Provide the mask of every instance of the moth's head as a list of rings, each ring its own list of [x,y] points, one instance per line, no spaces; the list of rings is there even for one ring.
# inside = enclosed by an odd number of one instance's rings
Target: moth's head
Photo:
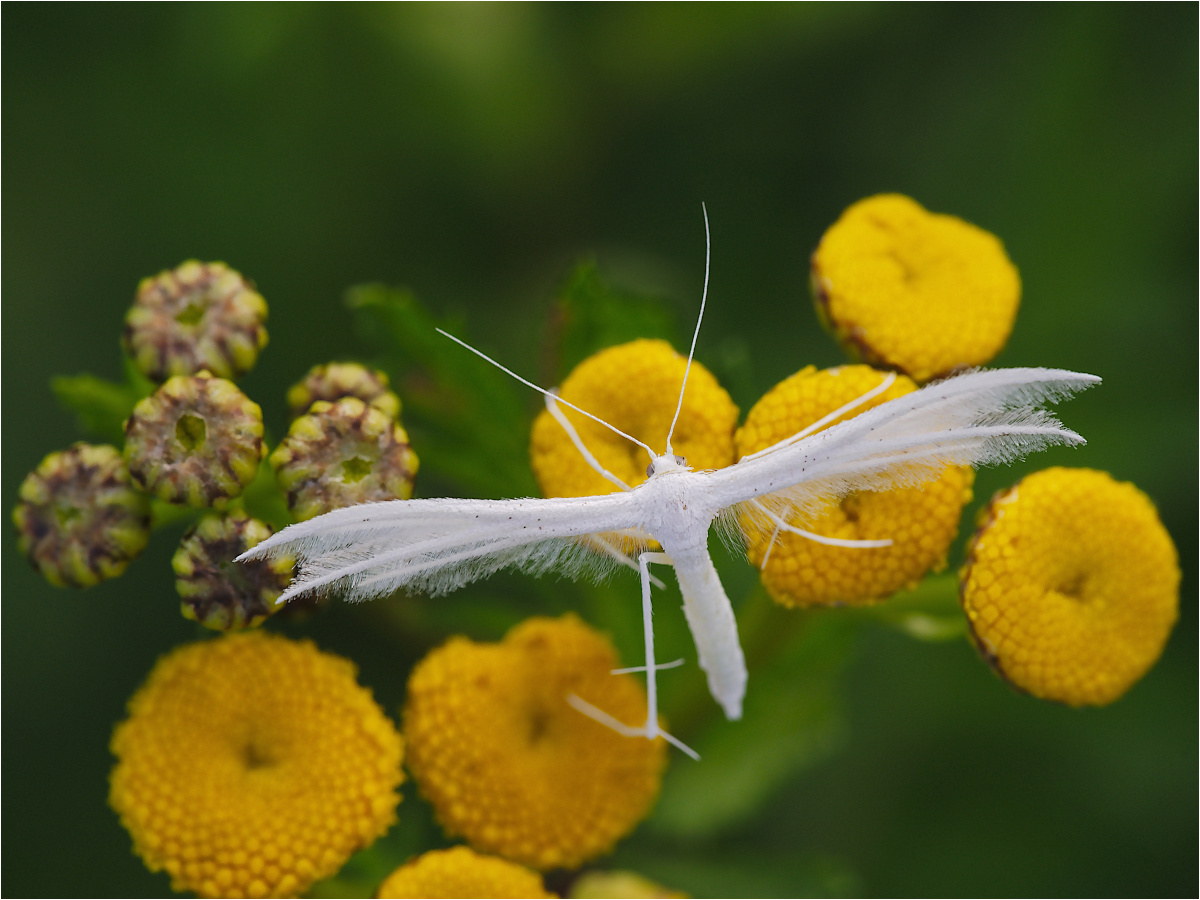
[[[668,452],[651,460],[647,468],[646,473],[648,478],[671,471],[689,470],[686,459],[682,456]]]

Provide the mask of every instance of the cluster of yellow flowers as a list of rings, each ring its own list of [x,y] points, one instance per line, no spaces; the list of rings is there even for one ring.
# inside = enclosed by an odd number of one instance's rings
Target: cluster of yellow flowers
[[[659,791],[666,760],[666,742],[624,738],[573,708],[572,694],[630,725],[645,721],[648,701],[639,680],[622,673],[612,643],[574,616],[526,620],[495,645],[454,637],[419,663],[408,680],[402,736],[357,680],[354,665],[303,643],[258,632],[187,645],[162,659],[129,704],[129,717],[114,732],[110,801],[148,867],[169,872],[173,887],[207,896],[295,896],[332,874],[394,822],[403,760],[446,831],[470,845],[425,853],[396,869],[379,887],[378,897],[550,897],[539,871],[576,868],[608,852],[647,815]],[[738,427],[739,410],[711,373],[694,362],[672,444],[694,469],[721,468],[814,424],[882,383],[888,368],[902,372],[884,391],[846,417],[914,390],[924,380],[990,360],[1006,341],[1019,300],[1020,279],[995,237],[953,217],[931,215],[907,198],[889,195],[856,203],[828,232],[811,260],[816,302],[825,321],[865,364],[799,371],[763,395]],[[1074,705],[1110,703],[1131,686],[1159,656],[1177,614],[1179,573],[1175,550],[1150,501],[1138,489],[1091,470],[1049,469],[996,496],[982,514],[961,573],[961,600],[974,644],[1003,677],[1024,692]],[[834,548],[747,522],[748,552],[772,598],[789,607],[874,604],[943,566],[974,483],[971,469],[951,467],[920,488],[852,494],[797,525],[817,534],[840,539],[891,539],[891,546],[867,549]],[[301,519],[323,510],[314,478],[339,465],[343,483],[406,497],[417,463],[398,424],[399,402],[381,374],[355,367],[315,368],[289,395],[295,424],[271,459]],[[652,446],[664,445],[687,360],[662,341],[641,340],[603,350],[581,363],[562,384],[561,396]],[[546,497],[585,496],[613,491],[547,411],[533,425],[530,448],[533,469]],[[599,463],[631,487],[646,479],[646,453],[571,410],[562,410]],[[113,497],[110,513],[125,527],[147,516],[115,452],[88,460]],[[226,334],[203,349],[204,365],[230,373],[246,369],[266,337],[261,329]],[[576,880],[574,896],[676,896],[632,873],[598,873]],[[128,349],[166,378],[182,365],[146,335],[145,323],[131,319]],[[18,526],[55,515],[42,484],[68,481],[57,466],[23,492]],[[86,583],[92,570],[119,570],[111,552],[52,572],[63,581]],[[377,451],[391,459],[395,484],[372,468],[353,478],[354,461]],[[249,304],[226,269],[177,273],[207,280]],[[189,556],[175,567],[188,590],[202,593],[204,570]],[[247,524],[235,530],[209,525],[214,540],[248,543]],[[175,283],[164,276],[144,288],[151,298],[169,297]],[[265,611],[242,611],[237,626],[261,622]]]
[[[632,676],[611,674],[619,659],[605,637],[570,615],[560,619],[532,619],[515,628],[501,644],[478,644],[458,637],[432,653],[412,672],[405,711],[405,739],[355,679],[354,664],[304,643],[255,631],[185,646],[163,658],[129,703],[129,717],[114,732],[110,801],[149,869],[168,871],[174,889],[215,897],[295,896],[339,870],[353,852],[371,844],[394,822],[406,746],[408,767],[448,831],[501,858],[483,857],[464,848],[428,854],[394,872],[379,890],[382,897],[549,897],[534,869],[574,868],[606,852],[645,816],[657,795],[666,761],[665,741],[628,741],[569,706],[567,696],[577,694],[632,722],[646,717],[645,692]]]
[[[694,362],[674,445],[694,469],[717,468],[790,437],[880,385],[888,368],[900,373],[888,389],[845,415],[851,416],[913,390],[923,381],[989,362],[1008,339],[1020,301],[1020,278],[997,237],[955,217],[933,214],[902,195],[878,195],[853,204],[823,237],[811,261],[815,303],[824,321],[852,354],[870,363],[818,371],[808,366],[775,386],[758,401],[735,432],[738,412],[710,372]],[[1149,501],[1131,485],[1114,485],[1122,503],[1087,470],[1054,470],[1057,488],[1050,503],[1029,487],[995,499],[962,574],[962,603],[982,654],[1013,684],[1035,695],[1071,704],[1112,702],[1160,656],[1177,611],[1179,573],[1173,545]],[[815,520],[792,523],[818,535],[842,539],[891,539],[890,547],[848,549],[821,544],[747,521],[749,559],[761,568],[763,584],[776,602],[791,607],[875,604],[946,565],[947,552],[958,531],[962,508],[972,499],[973,470],[952,466],[922,487],[851,494],[825,508]],[[600,352],[577,367],[562,384],[561,397],[654,446],[663,446],[685,360],[662,342],[638,341]],[[587,464],[565,431],[544,411],[535,424],[531,444],[532,464],[545,496],[582,496],[615,490]],[[569,409],[563,410],[599,463],[632,486],[640,482],[645,453]],[[1125,515],[1136,495],[1141,516]]]

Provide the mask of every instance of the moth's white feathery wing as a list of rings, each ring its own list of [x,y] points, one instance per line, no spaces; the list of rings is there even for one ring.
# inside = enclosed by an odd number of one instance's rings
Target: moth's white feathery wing
[[[299,574],[278,602],[306,592],[343,591],[348,601],[365,600],[403,589],[441,595],[509,566],[536,574],[555,571],[574,576],[584,570],[599,571],[618,564],[586,541],[577,540],[593,533],[640,527],[635,503],[627,493],[581,498],[498,500],[427,499],[363,504],[334,511],[287,528],[243,554],[239,560],[288,554],[300,564]]]
[[[712,501],[723,509],[723,523],[732,534],[740,531],[739,517],[762,518],[746,501],[757,498],[772,511],[787,518],[800,514],[813,518],[823,506],[852,491],[879,490],[920,485],[937,476],[947,465],[986,465],[1007,462],[1053,444],[1080,444],[1085,441],[1040,407],[1065,398],[1100,381],[1096,376],[1055,369],[1016,368],[974,372],[949,378],[880,405],[775,451],[708,473]]]

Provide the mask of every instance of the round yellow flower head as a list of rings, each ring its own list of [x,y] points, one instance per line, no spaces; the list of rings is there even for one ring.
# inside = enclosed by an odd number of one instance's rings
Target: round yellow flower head
[[[448,832],[465,837],[473,846],[539,869],[573,868],[608,851],[646,815],[658,792],[665,761],[666,742],[624,737],[577,711],[567,701],[572,693],[626,724],[641,725],[648,713],[644,689],[633,676],[610,674],[619,664],[611,642],[572,615],[559,619],[533,618],[514,628],[500,644],[479,644],[458,636],[427,656],[410,675],[404,721],[411,771]]]
[[[365,688],[358,686],[353,663],[317,650],[316,646],[257,631],[183,646],[161,659],[129,704],[129,717],[115,729],[110,747],[118,760],[110,779],[110,803],[133,838],[134,849],[152,871],[167,870],[174,889],[211,897],[298,896],[316,881],[334,875],[354,851],[372,844],[395,820],[403,745],[399,734]]]
[[[990,233],[953,216],[930,213],[906,195],[890,194],[869,197],[849,207],[823,237],[811,261],[813,290],[818,312],[853,358],[906,373],[921,383],[958,369],[985,364],[1002,349],[1012,329],[1020,298],[1020,278],[999,240]]]
[[[675,411],[687,361],[665,341],[643,339],[601,350],[578,365],[562,383],[559,396],[662,452]],[[693,360],[683,404],[672,440],[674,450],[695,470],[722,468],[733,462],[733,433],[739,413],[735,404],[708,370]],[[544,409],[533,423],[530,452],[534,472],[545,497],[576,497],[610,493],[619,489],[596,472],[581,455],[562,426]],[[592,420],[563,405],[559,406],[586,446],[603,466],[631,487],[644,482],[650,459],[646,451]]]
[[[867,605],[915,583],[931,569],[944,568],[948,547],[956,535],[962,507],[970,500],[974,474],[969,467],[948,467],[938,479],[916,488],[850,494],[809,521],[793,523],[804,529],[831,538],[855,540],[891,539],[892,545],[878,548],[852,548],[822,545],[804,537],[780,531],[776,536],[772,525],[766,521],[742,522],[749,534],[748,553],[752,562],[763,567],[762,579],[773,599],[786,606],[837,605]],[[772,446],[880,385],[886,374],[860,364],[819,371],[810,366],[776,385],[754,405],[736,436],[738,458]],[[913,381],[900,375],[887,390],[841,417],[837,422],[916,389]]]
[[[1030,475],[992,500],[969,547],[961,578],[961,599],[976,646],[997,672],[1021,691],[1074,706],[1107,704],[1117,699],[1151,667],[1161,653],[1178,614],[1180,572],[1176,550],[1151,501],[1132,484],[1119,482],[1103,471],[1055,467]]]
[[[552,898],[558,896],[546,891],[540,875],[523,866],[498,858],[479,854],[464,845],[447,849],[426,852],[393,871],[384,881],[376,894],[377,898]]]

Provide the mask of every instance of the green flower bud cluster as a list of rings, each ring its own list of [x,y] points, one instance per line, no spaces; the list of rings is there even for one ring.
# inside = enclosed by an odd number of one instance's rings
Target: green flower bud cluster
[[[181,504],[199,508],[225,505],[227,501],[240,495],[255,476],[264,453],[262,411],[231,382],[204,372],[191,376],[174,376],[138,404],[125,424],[125,458],[134,479],[141,488],[168,503]]]
[[[330,363],[313,367],[302,380],[289,389],[286,397],[289,410],[289,419],[293,420],[306,413],[315,402],[322,401],[332,402],[347,397],[357,397],[368,405],[376,408],[392,419],[398,419],[401,408],[400,398],[390,390],[387,374],[353,363]]]
[[[418,461],[398,420],[401,403],[384,374],[350,362],[318,365],[286,393],[292,428],[269,459],[261,409],[232,382],[250,370],[267,341],[265,300],[242,275],[220,262],[189,262],[141,281],[120,342],[143,387],[131,396],[122,449],[80,443],[47,457],[23,483],[13,515],[20,550],[50,583],[60,586],[86,587],[120,575],[147,545],[153,523],[208,510],[185,534],[172,560],[184,616],[219,631],[257,626],[279,608],[274,604],[292,578],[294,565],[290,558],[234,564],[234,559],[273,533],[263,517],[282,524],[358,502],[410,498]]]
[[[267,303],[240,274],[219,261],[206,264],[193,260],[140,282],[133,306],[127,314],[122,347],[145,375],[158,383],[176,375],[193,375],[204,369],[229,380],[250,371],[268,339],[264,324],[267,317]]]
[[[404,429],[378,407],[368,405],[360,398],[351,396],[332,401],[318,401],[292,423],[287,435],[268,460],[280,486],[286,493],[289,510],[300,520],[306,520],[334,509],[365,502],[410,498],[418,461]]]
[[[20,549],[48,581],[57,586],[87,587],[121,574],[146,545],[150,530],[150,500],[135,488],[120,452],[112,446],[77,443],[66,451],[50,453],[22,483],[13,516]]]
[[[182,599],[181,610],[184,617],[221,631],[256,626],[277,610],[275,602],[290,582],[295,562],[286,557],[237,564],[232,560],[273,534],[269,526],[240,510],[225,514],[211,514],[204,517],[185,534],[172,560],[177,590]]]

